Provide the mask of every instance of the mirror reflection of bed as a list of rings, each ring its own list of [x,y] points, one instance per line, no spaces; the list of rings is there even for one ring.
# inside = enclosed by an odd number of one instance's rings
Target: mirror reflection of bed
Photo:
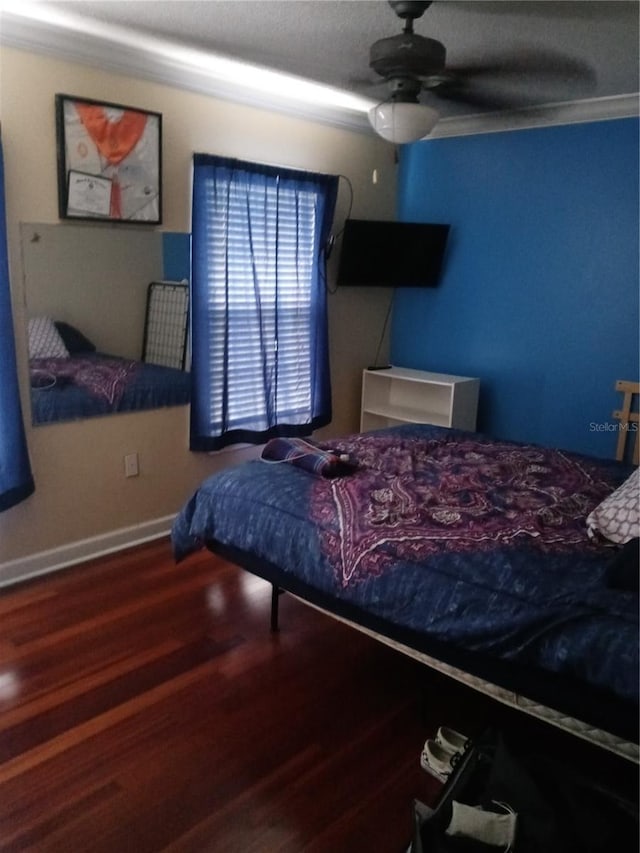
[[[20,225],[27,305],[32,421],[36,426],[111,414],[189,404],[190,382],[186,357],[189,257],[189,236],[136,227],[95,225],[91,223],[67,225],[24,223]]]

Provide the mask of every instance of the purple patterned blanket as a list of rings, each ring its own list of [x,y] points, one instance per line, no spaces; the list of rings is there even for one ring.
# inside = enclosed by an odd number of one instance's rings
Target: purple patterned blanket
[[[321,531],[321,546],[342,589],[370,576],[378,576],[401,559],[417,563],[434,554],[487,550],[525,539],[543,551],[589,546],[584,517],[612,488],[598,475],[598,468],[585,461],[557,450],[464,437],[420,442],[395,436],[369,434],[340,442],[340,449],[358,462],[359,474],[313,487],[310,510]]]

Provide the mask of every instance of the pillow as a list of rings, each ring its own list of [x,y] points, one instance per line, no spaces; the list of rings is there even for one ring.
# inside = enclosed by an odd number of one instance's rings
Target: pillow
[[[70,355],[83,352],[95,352],[96,348],[95,345],[73,326],[63,321],[55,321],[54,325],[62,339]]]
[[[47,317],[29,318],[28,325],[28,345],[30,358],[69,358],[69,353],[63,341],[52,320]]]
[[[350,462],[347,455],[338,451],[322,449],[313,443],[304,439],[283,437],[269,440],[263,449],[261,456],[263,461],[275,463],[289,463],[315,475],[330,478],[351,473],[356,470],[357,466]]]
[[[612,588],[638,593],[640,584],[640,541],[637,537],[625,543],[608,565],[606,575],[607,585]]]
[[[587,519],[587,527],[590,537],[598,534],[614,543],[624,544],[634,538],[640,537],[640,469],[636,469],[621,486],[599,504],[590,514]]]

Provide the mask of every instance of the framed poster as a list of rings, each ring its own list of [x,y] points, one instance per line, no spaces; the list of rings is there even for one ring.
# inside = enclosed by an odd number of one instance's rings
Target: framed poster
[[[127,106],[60,94],[55,96],[57,141],[59,217],[66,219],[86,219],[133,223],[160,224],[162,219],[161,153],[162,149],[162,115]]]

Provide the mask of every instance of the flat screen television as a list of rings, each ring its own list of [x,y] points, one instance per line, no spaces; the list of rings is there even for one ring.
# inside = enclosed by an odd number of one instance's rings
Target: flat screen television
[[[450,225],[442,224],[348,219],[345,223],[337,279],[337,286],[404,287],[435,287],[439,281]]]

